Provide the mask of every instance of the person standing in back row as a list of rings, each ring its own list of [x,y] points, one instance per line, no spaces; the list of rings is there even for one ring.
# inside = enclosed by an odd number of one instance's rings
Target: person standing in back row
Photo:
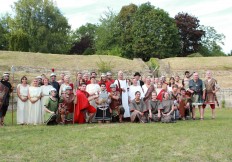
[[[204,102],[205,98],[205,86],[204,82],[200,79],[199,78],[198,72],[197,74],[196,71],[193,75],[193,79],[189,81],[189,86],[188,90],[192,95],[192,117],[194,121],[196,117],[195,110],[195,108],[198,106],[200,114],[200,119],[203,120],[204,120],[204,110],[202,106]]]
[[[207,104],[209,104],[211,108],[212,112],[212,119],[215,119],[215,101],[219,106],[216,94],[216,92],[220,89],[218,85],[217,80],[216,81],[213,77],[212,79],[212,75],[211,71],[207,71],[206,74],[206,80],[204,82],[206,88],[206,92],[205,103],[203,104],[203,108],[205,108]]]

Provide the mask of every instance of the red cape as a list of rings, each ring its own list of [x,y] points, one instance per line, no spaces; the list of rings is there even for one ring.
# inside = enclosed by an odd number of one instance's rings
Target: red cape
[[[83,110],[89,107],[90,106],[92,106],[89,103],[87,96],[86,98],[86,93],[88,92],[84,92],[80,90],[77,90],[76,95],[77,99],[76,97],[77,101],[76,99],[77,102],[75,106],[74,122],[77,123],[85,123],[85,116],[83,112],[80,112]]]

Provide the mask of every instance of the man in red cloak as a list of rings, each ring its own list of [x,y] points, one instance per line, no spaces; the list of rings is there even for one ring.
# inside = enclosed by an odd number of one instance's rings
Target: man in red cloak
[[[86,110],[89,114],[89,118],[88,123],[91,123],[94,116],[96,112],[96,108],[90,105],[89,101],[90,101],[98,97],[98,95],[94,95],[90,97],[89,93],[87,92],[86,91],[86,83],[82,83],[80,87],[76,92],[76,101],[74,113],[74,122],[77,123],[81,124],[86,122],[85,117]]]

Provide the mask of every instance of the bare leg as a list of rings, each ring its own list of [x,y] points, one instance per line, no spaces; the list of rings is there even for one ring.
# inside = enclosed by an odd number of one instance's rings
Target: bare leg
[[[106,121],[106,123],[110,123],[110,121]]]
[[[119,116],[119,121],[121,124],[122,120],[123,115],[121,113]]]
[[[193,106],[192,109],[192,117],[194,121],[196,117],[195,114],[196,116],[195,111],[195,106]]]
[[[200,115],[200,119],[203,120],[204,118],[204,108],[201,106],[197,106],[199,107]]]
[[[95,114],[96,113],[91,113],[90,112],[89,117],[88,123],[92,123],[92,120]]]
[[[98,124],[102,124],[102,121],[100,120],[99,119]]]
[[[61,115],[61,121],[64,125],[65,121],[65,115]]]
[[[215,119],[215,109],[216,108],[212,109],[212,119]]]

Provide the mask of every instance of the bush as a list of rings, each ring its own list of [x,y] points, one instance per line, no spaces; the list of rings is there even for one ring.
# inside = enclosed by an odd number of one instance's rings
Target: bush
[[[111,61],[107,62],[109,61],[103,61],[99,56],[99,62],[96,62],[98,69],[99,72],[101,73],[105,73],[109,71],[111,71],[114,66],[112,64],[111,66]]]
[[[188,57],[202,57],[204,56],[199,53],[194,53],[187,56]]]

